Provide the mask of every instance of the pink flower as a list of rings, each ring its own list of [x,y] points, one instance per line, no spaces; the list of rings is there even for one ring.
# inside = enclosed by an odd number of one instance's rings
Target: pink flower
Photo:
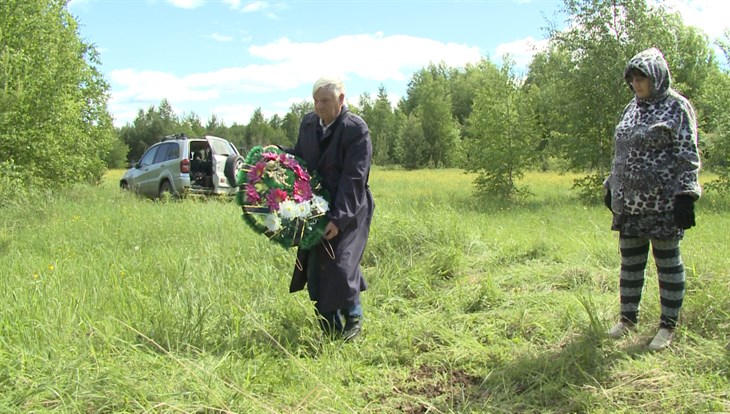
[[[259,182],[263,176],[266,166],[265,162],[257,162],[249,171],[247,175],[248,180],[251,184]]]
[[[288,195],[286,191],[278,188],[275,188],[271,190],[267,196],[267,205],[271,211],[275,211],[279,209],[279,204],[287,199]]]
[[[293,197],[295,201],[300,202],[308,200],[313,197],[311,186],[309,182],[304,180],[297,180],[294,185]]]
[[[299,180],[309,181],[309,175],[306,170],[302,168],[299,164],[294,164],[291,168]]]
[[[267,161],[278,160],[276,159],[280,156],[277,153],[273,152],[264,152],[262,155],[263,158]]]
[[[282,153],[279,160],[282,165],[288,169],[293,170],[294,168],[295,167],[299,165],[294,157],[284,153]]]
[[[246,187],[246,198],[250,203],[254,204],[258,204],[261,200],[260,196],[256,190],[254,185],[250,184],[246,184],[245,189]]]

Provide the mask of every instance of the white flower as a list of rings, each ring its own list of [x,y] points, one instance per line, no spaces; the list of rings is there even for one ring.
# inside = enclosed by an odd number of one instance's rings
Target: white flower
[[[265,224],[269,232],[274,232],[278,231],[281,227],[281,221],[277,214],[268,214],[265,219]]]
[[[301,218],[307,218],[310,216],[311,212],[311,207],[309,203],[310,202],[301,202],[303,203],[298,203],[296,206],[296,217]]]
[[[317,213],[322,214],[328,211],[329,209],[327,201],[322,197],[321,196],[315,195],[310,201],[312,210]]]
[[[297,208],[296,203],[292,200],[285,200],[279,204],[279,210],[278,212],[282,219],[286,220],[290,220],[297,216]]]

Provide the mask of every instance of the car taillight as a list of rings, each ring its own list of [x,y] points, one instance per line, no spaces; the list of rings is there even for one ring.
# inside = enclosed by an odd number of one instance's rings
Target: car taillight
[[[183,173],[189,173],[190,171],[190,160],[188,159],[182,159],[180,163],[180,172]]]

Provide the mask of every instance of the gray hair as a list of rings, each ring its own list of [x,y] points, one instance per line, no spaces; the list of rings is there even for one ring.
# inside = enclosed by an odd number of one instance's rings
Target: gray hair
[[[320,89],[324,89],[330,93],[337,98],[341,94],[345,95],[345,87],[343,82],[340,78],[336,77],[321,77],[314,83],[312,91],[312,96]]]

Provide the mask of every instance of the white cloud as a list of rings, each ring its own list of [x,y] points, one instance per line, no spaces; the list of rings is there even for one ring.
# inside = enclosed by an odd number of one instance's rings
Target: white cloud
[[[76,7],[86,9],[90,2],[90,0],[70,0],[67,6],[70,9]]]
[[[188,77],[179,78],[172,74],[152,71],[137,71],[129,69],[125,70],[115,70],[110,73],[111,81],[122,88],[113,94],[112,100],[116,102],[158,102],[165,98],[172,102],[202,101],[219,97],[219,92],[211,88],[201,90],[196,88],[198,85],[189,81]]]
[[[201,6],[205,4],[205,0],[167,0],[167,2],[175,7],[183,8],[188,9],[194,9]]]
[[[236,10],[237,10],[240,8],[241,0],[223,0],[223,3],[229,5],[231,9]]]
[[[264,1],[253,1],[242,8],[241,11],[245,13],[260,11],[265,9],[268,8],[268,3]]]
[[[121,113],[130,114],[125,108],[138,108],[142,105],[157,105],[163,99],[176,104],[216,100],[225,95],[245,94],[251,99],[256,99],[257,94],[281,92],[293,92],[296,88],[310,85],[313,80],[326,73],[342,76],[346,81],[356,78],[374,83],[388,80],[405,81],[417,70],[431,63],[443,62],[451,67],[458,67],[479,61],[482,57],[478,48],[460,44],[439,42],[434,40],[402,35],[385,36],[381,33],[341,36],[318,43],[300,43],[284,38],[268,44],[251,46],[248,50],[251,55],[270,63],[224,68],[211,71],[180,76],[171,73],[130,69],[112,71],[110,75],[113,92],[111,103],[122,123],[136,116],[136,112],[128,119],[121,119]],[[217,106],[212,112],[218,114],[226,123],[249,121],[252,111],[249,105]],[[308,95],[273,108],[266,108],[265,115],[285,114],[293,102],[309,99]],[[341,51],[336,61],[324,60],[319,57],[329,55],[332,50]],[[347,96],[355,97],[353,90]]]
[[[727,16],[730,15],[730,2],[717,0],[665,0],[660,3],[672,10],[679,12],[685,24],[700,28],[713,40],[722,36],[724,30],[728,28],[728,21]]]
[[[306,95],[304,96],[290,98],[285,101],[279,101],[273,103],[272,108],[276,109],[276,113],[283,116],[288,112],[292,105],[301,103],[304,101],[312,101],[311,95]]]
[[[224,35],[216,33],[214,33],[209,36],[213,39],[220,42],[229,42],[233,40],[234,39],[232,36]]]
[[[548,39],[536,40],[530,36],[526,38],[507,43],[503,43],[497,46],[496,51],[497,58],[500,60],[507,54],[514,62],[516,67],[526,69],[535,54],[545,49],[548,45]]]
[[[272,62],[268,64],[252,64],[247,66],[225,68],[203,73],[196,73],[181,77],[168,73],[128,69],[111,71],[111,80],[116,85],[114,97],[118,100],[141,101],[159,101],[164,98],[174,101],[195,101],[215,98],[226,92],[264,92],[289,90],[310,82],[324,73],[331,73],[346,78],[350,76],[377,81],[392,80],[405,81],[413,71],[431,63],[445,62],[449,66],[456,67],[481,60],[479,48],[401,35],[385,37],[381,34],[342,36],[319,43],[295,43],[285,38],[262,46],[251,46],[248,51],[254,56]],[[319,59],[332,50],[342,51],[335,62]]]
[[[133,121],[136,117],[140,108],[135,107],[130,105],[125,105],[115,104],[114,102],[110,102],[108,106],[109,110],[113,117],[113,124],[116,126],[122,126]]]
[[[239,11],[242,13],[249,13],[262,12],[264,16],[270,19],[278,19],[278,17],[275,13],[271,12],[265,12],[265,10],[270,9],[272,6],[269,2],[263,1],[253,1],[243,6],[241,0],[223,0],[223,3],[228,5],[233,10]],[[286,8],[286,4],[281,3],[273,5],[273,7],[277,9],[281,9]]]
[[[479,61],[481,55],[478,48],[452,43],[444,43],[429,39],[403,35],[395,35],[386,37],[381,33],[371,34],[342,36],[319,43],[295,43],[285,38],[262,46],[252,46],[248,49],[252,55],[278,62],[277,67],[294,76],[294,81],[298,83],[309,80],[322,73],[331,73],[343,76],[350,74],[368,79],[380,81],[389,79],[398,80],[405,80],[413,70],[429,64],[443,61],[450,66],[462,66],[467,63]],[[338,50],[338,60],[322,60],[317,57],[326,55],[332,50]]]
[[[242,104],[240,105],[226,105],[216,106],[211,109],[211,113],[216,115],[217,119],[229,126],[235,123],[244,125],[249,123],[253,114],[257,108],[257,107],[251,104]],[[265,117],[269,117],[274,114],[263,113]],[[209,117],[202,121],[203,123],[211,118]]]

